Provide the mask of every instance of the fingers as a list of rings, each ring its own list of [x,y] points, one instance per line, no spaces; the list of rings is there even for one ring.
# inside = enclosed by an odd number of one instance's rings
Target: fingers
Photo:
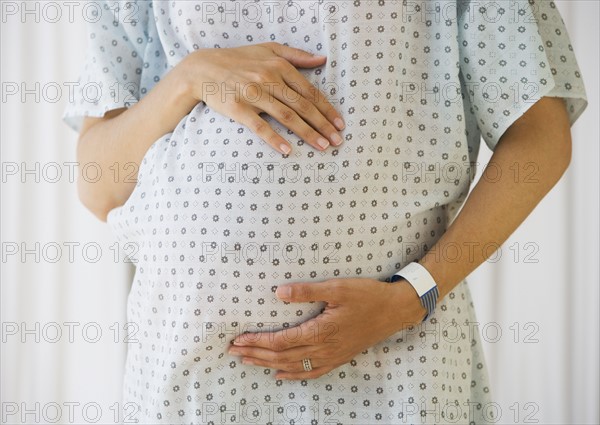
[[[275,84],[272,95],[295,112],[300,118],[290,114],[290,110],[280,109],[278,116],[266,110],[264,110],[286,126],[288,121],[302,128],[289,128],[313,146],[317,147],[319,138],[318,133],[328,139],[332,145],[338,146],[344,141],[337,132],[344,129],[345,125],[341,116],[323,93],[313,85],[296,69],[297,63],[292,59],[297,56],[305,58],[308,53],[302,50],[273,43],[270,47],[274,48],[274,53],[279,54],[282,60],[269,61],[269,66],[282,79],[281,84]],[[305,123],[313,127],[308,127]]]
[[[278,372],[275,376],[276,379],[300,380],[311,379],[315,379],[328,373],[336,367],[328,366],[322,366],[324,367],[314,368],[310,371],[294,372],[288,372],[286,371],[282,372]]]
[[[309,347],[320,346],[322,350],[325,348],[325,354],[335,349],[336,344],[339,343],[339,326],[335,321],[324,319],[313,318],[296,326],[273,332],[246,333],[239,335],[234,339],[232,348],[235,347],[238,352],[244,354],[246,349],[255,348],[261,348],[277,352],[281,352],[301,347]],[[326,315],[323,312],[321,316]]]
[[[265,121],[253,108],[249,108],[233,117],[233,118],[247,127],[255,134],[265,141],[265,142],[278,151],[284,154],[289,154],[291,151],[291,146],[287,140],[274,131],[267,121]]]
[[[242,356],[241,362],[246,365],[258,366],[277,370],[276,379],[314,379],[334,369],[337,365],[332,363],[332,360],[323,359],[315,356],[318,347],[310,346],[297,347],[280,352],[276,352],[266,349],[254,347],[230,347],[229,354]],[[312,371],[305,371],[303,361],[304,358],[309,358],[311,363]]]
[[[339,146],[343,141],[342,137],[338,133],[338,129],[331,123],[341,118],[335,109],[316,88],[305,81],[306,84],[302,84],[285,80],[289,87],[284,88],[284,95],[281,101],[296,112],[301,119],[301,122],[310,124],[311,127],[306,126],[310,131],[323,136],[327,138],[329,143],[334,146]]]
[[[326,60],[326,56],[320,55],[316,55],[301,49],[288,46],[275,42],[269,42],[264,44],[275,54],[285,59],[293,65],[299,67],[303,67],[310,68],[322,65]]]
[[[275,351],[260,347],[241,347],[231,346],[228,352],[229,354],[243,356],[243,358],[254,363],[244,363],[247,364],[254,364],[273,368],[277,368],[292,371],[303,371],[303,367],[302,360],[307,357],[311,359],[312,364],[314,369],[315,363],[320,366],[319,359],[315,359],[313,354],[318,348],[314,346],[300,346],[281,351]]]
[[[291,130],[310,145],[316,149],[321,151],[327,149],[330,145],[329,141],[323,135],[308,124],[296,111],[280,101],[279,98],[286,99],[287,95],[283,95],[282,83],[274,85],[271,90],[278,95],[267,99],[262,98],[252,106],[268,114],[287,128]],[[284,138],[274,131],[270,125],[255,112],[251,113],[245,112],[242,118],[237,120],[241,122],[270,145],[282,153],[287,154],[286,148],[291,148],[290,144]],[[313,111],[310,121],[317,124],[325,133],[329,132],[337,134],[336,130],[320,113],[309,101],[303,98],[302,108],[309,109]],[[336,143],[341,142],[341,137],[337,136]],[[296,103],[288,101],[293,106],[298,104]],[[295,91],[287,90],[297,94]]]
[[[282,125],[291,130],[310,145],[316,149],[321,151],[324,150],[330,146],[329,141],[321,134],[312,127],[293,109],[276,99],[271,102],[268,102],[264,107],[264,111],[281,123]],[[321,114],[315,109],[316,113]]]
[[[336,279],[329,279],[329,280],[318,282],[292,283],[278,286],[276,293],[277,297],[284,301],[295,302],[325,301],[329,303],[334,303],[342,300],[346,287]]]
[[[241,363],[248,365],[259,366],[278,370],[275,376],[276,379],[287,379],[291,380],[314,379],[319,377],[329,372],[335,368],[335,366],[324,365],[326,366],[315,367],[313,360],[311,358],[312,370],[305,372],[302,361],[298,361],[291,363],[280,364],[272,363],[258,359],[250,358],[244,358]]]
[[[290,64],[284,60],[272,62],[273,75],[264,79],[260,86],[268,96],[258,96],[258,100],[254,105],[270,115],[283,125],[291,130],[317,150],[323,150],[329,147],[330,142],[336,146],[342,143],[342,139],[337,130],[319,108],[326,110],[334,119],[340,117],[335,110],[318,90],[313,86]],[[312,92],[309,97],[315,100],[310,100],[300,94],[289,85],[294,86],[307,93]],[[295,80],[288,76],[289,81],[281,78],[289,73],[297,76]]]
[[[314,105],[319,112],[321,116],[325,117],[328,122],[334,124],[336,128],[331,127],[325,134],[331,135],[334,130],[336,135],[338,130],[343,130],[345,125],[341,116],[335,108],[327,99],[325,95],[316,87],[306,80],[303,75],[295,69],[291,72],[283,75],[284,81],[304,98]]]

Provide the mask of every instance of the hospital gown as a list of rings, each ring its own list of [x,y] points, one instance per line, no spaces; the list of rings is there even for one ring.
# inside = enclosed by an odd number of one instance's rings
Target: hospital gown
[[[213,1],[95,2],[89,26],[89,45],[75,98],[65,112],[64,120],[78,131],[83,116],[102,117],[106,111],[133,105],[189,53],[203,48],[230,48],[274,41],[328,57],[323,65],[298,71],[323,93],[345,120],[344,143],[319,152],[269,115],[263,118],[294,147],[290,155],[281,155],[243,125],[199,102],[172,131],[151,144],[137,172],[138,182],[125,204],[110,211],[107,221],[119,242],[130,247],[128,255],[135,263],[135,274],[128,298],[127,316],[140,329],[128,347],[122,401],[136,407],[132,417],[143,423],[391,424],[396,423],[485,423],[497,420],[468,282],[463,281],[438,303],[435,313],[422,325],[404,329],[355,356],[352,361],[318,378],[299,381],[277,380],[273,369],[242,364],[239,358],[226,353],[231,340],[242,332],[273,331],[292,327],[321,313],[325,302],[283,303],[275,295],[276,286],[290,282],[313,282],[336,278],[367,277],[382,280],[429,251],[451,223],[468,194],[474,175],[481,137],[492,151],[507,128],[543,96],[563,97],[572,125],[587,105],[585,89],[565,25],[553,2],[358,1]]]

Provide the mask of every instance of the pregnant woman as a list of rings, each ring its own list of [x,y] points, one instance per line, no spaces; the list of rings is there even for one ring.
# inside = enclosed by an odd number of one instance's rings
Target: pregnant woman
[[[559,179],[570,162],[570,127],[586,107],[586,93],[564,24],[553,2],[519,1],[497,3],[369,1],[193,1],[96,2],[89,28],[89,48],[76,97],[66,110],[65,121],[80,133],[77,152],[80,163],[96,162],[104,171],[98,181],[79,180],[80,199],[99,219],[106,220],[137,266],[128,301],[128,319],[140,328],[128,348],[123,390],[124,422],[158,423],[363,424],[496,422],[473,305],[465,277],[497,250]],[[494,152],[485,174],[470,193],[481,137]]]

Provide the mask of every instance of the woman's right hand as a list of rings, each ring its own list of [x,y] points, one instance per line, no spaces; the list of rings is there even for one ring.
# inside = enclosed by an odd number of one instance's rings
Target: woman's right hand
[[[291,151],[291,145],[274,130],[259,114],[264,112],[271,116],[318,150],[324,150],[331,144],[336,146],[342,143],[342,139],[337,132],[345,127],[341,116],[316,87],[309,83],[295,67],[310,68],[322,65],[327,59],[323,56],[315,56],[303,50],[286,46],[275,41],[247,46],[228,48],[200,49],[186,56],[177,67],[180,74],[186,81],[189,93],[198,102],[202,101],[216,111],[243,124],[277,150],[285,154]]]
[[[308,143],[320,150],[318,142],[322,135],[335,142],[336,129],[332,124],[339,115],[320,92],[305,79],[295,67],[315,67],[323,64],[326,58],[314,56],[307,52],[275,43],[265,43],[245,47],[198,50],[190,54],[171,70],[141,99],[130,107],[111,110],[102,117],[85,117],[79,137],[76,157],[80,164],[94,163],[100,167],[100,177],[96,180],[78,178],[78,193],[83,204],[104,222],[110,210],[125,203],[132,193],[138,179],[120,177],[130,174],[130,165],[139,166],[147,150],[156,140],[174,130],[180,121],[201,101],[220,113],[245,125],[279,152],[286,153],[282,146],[290,147],[289,143],[275,132],[258,114],[265,112],[293,131]],[[301,94],[296,100],[294,89]],[[257,99],[256,94],[263,94]]]

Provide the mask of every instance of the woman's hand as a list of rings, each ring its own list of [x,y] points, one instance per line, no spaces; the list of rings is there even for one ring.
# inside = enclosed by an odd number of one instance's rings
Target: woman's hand
[[[315,56],[303,50],[290,47],[274,42],[253,45],[231,48],[200,49],[190,54],[178,64],[180,75],[186,79],[188,90],[197,102],[203,101],[214,110],[243,124],[277,150],[285,154],[292,150],[290,144],[273,130],[268,123],[258,115],[263,112],[268,114],[287,127],[308,143],[319,150],[325,150],[329,145],[329,141],[336,146],[342,143],[342,139],[337,132],[345,127],[340,115],[317,88],[308,82],[296,67],[310,68],[322,65],[326,60],[326,56]]]
[[[281,299],[288,302],[326,301],[327,305],[321,314],[295,327],[273,332],[246,333],[236,337],[228,353],[243,356],[243,363],[255,365],[279,370],[275,377],[279,379],[306,379],[319,377],[340,366],[349,362],[356,355],[408,326],[419,323],[427,313],[416,292],[406,280],[402,279],[394,283],[388,283],[368,278],[336,279],[321,282],[295,283],[277,287],[276,295]],[[313,370],[308,372],[304,371],[302,362],[303,358],[310,358]]]
[[[189,54],[171,70],[143,97],[131,107],[111,111],[101,118],[86,117],[81,130],[77,150],[77,159],[80,164],[93,163],[101,168],[99,180],[78,179],[78,191],[83,204],[104,222],[110,210],[125,203],[131,194],[137,179],[114,179],[114,163],[138,166],[150,146],[160,137],[172,131],[201,100],[220,113],[240,122],[280,152],[287,153],[282,147],[291,148],[288,142],[276,133],[258,114],[264,111],[293,131],[308,143],[323,151],[318,142],[322,135],[330,139],[335,146],[342,142],[333,123],[342,131],[344,122],[337,123],[336,118],[342,119],[319,90],[309,83],[295,67],[313,67],[322,65],[326,59],[301,50],[272,42],[235,48],[201,49]]]

